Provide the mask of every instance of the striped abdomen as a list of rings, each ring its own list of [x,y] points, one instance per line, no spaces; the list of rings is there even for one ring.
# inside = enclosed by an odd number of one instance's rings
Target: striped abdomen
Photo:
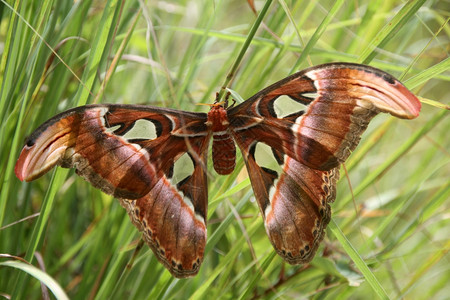
[[[235,164],[236,152],[235,145],[234,141],[228,132],[214,133],[213,137],[212,154],[214,168],[218,174],[224,175],[229,174],[234,170]]]
[[[234,170],[235,165],[236,151],[234,141],[228,131],[229,123],[226,109],[220,103],[212,106],[210,111],[208,114],[207,125],[213,133],[212,157],[214,168],[218,174],[224,175],[229,174]]]

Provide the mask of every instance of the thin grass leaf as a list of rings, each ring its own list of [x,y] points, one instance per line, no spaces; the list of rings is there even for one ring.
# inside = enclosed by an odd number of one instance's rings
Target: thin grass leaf
[[[440,62],[425,70],[424,70],[418,74],[405,80],[405,85],[409,88],[414,88],[435,77],[440,74],[449,70],[450,68],[450,58],[446,58]]]
[[[299,57],[296,62],[292,71],[293,72],[297,70],[310,53],[312,49],[315,45],[333,19],[334,17],[345,2],[344,0],[335,1],[333,6],[328,13],[316,30],[310,39],[305,46]]]
[[[402,293],[400,296],[406,295],[406,294],[410,293],[410,288],[415,285],[416,285],[418,281],[422,279],[425,273],[429,271],[433,266],[445,259],[445,257],[450,250],[450,239],[443,246],[442,250],[432,254],[430,256],[427,260],[424,260],[422,265],[410,276],[410,280],[406,286],[402,289]]]
[[[200,288],[194,292],[190,299],[204,299],[208,293],[208,289],[212,283],[226,267],[233,263],[236,257],[241,251],[242,247],[246,242],[243,236],[237,240],[235,244],[236,246],[229,252],[227,254],[209,276],[208,280],[202,284]],[[260,225],[260,220],[256,220],[248,227],[247,231],[250,236],[255,232]]]
[[[46,273],[32,265],[27,264],[23,262],[17,261],[6,261],[4,262],[0,262],[0,266],[9,267],[15,268],[21,270],[30,275],[34,277],[44,284],[52,291],[54,296],[58,299],[63,300],[69,299],[69,298],[64,291],[60,285],[51,277]]]
[[[353,197],[358,195],[369,186],[380,176],[390,168],[394,164],[421,139],[424,135],[435,127],[439,122],[443,120],[447,113],[445,110],[439,112],[418,131],[413,135],[400,147],[389,157],[374,171],[361,182],[354,190]],[[351,201],[352,198],[351,194],[340,201],[342,205]]]
[[[253,39],[269,8],[272,3],[272,0],[267,0],[265,4],[254,23],[253,23],[251,28],[243,45],[242,45],[241,49],[234,62],[227,76],[225,81],[222,85],[222,87],[228,87],[236,72],[249,46]],[[225,89],[221,89],[219,92],[218,101],[221,101],[225,93]]]
[[[273,260],[275,258],[276,254],[277,253],[273,252],[269,255],[268,255],[261,265],[261,271],[259,272],[254,272],[252,276],[249,279],[250,283],[247,287],[244,293],[242,293],[239,299],[245,299],[249,298],[251,292],[252,293],[253,292],[255,287],[260,280],[263,274],[262,275],[262,270],[266,270]]]
[[[36,223],[33,229],[33,232],[24,258],[26,261],[31,262],[34,256],[36,250],[41,242],[42,236],[46,226],[50,213],[52,209],[56,194],[59,186],[61,186],[66,177],[68,170],[58,169],[53,174],[52,180],[48,192],[44,198],[42,205],[40,214]],[[25,290],[24,288],[25,282],[22,276],[20,276],[17,281],[15,286],[14,295],[20,298]]]
[[[368,282],[380,299],[389,299],[388,295],[379,281],[375,276],[370,270],[364,261],[355,249],[349,242],[338,226],[332,218],[329,227],[344,249],[350,257],[357,267],[362,273]]]
[[[117,8],[119,1],[117,0],[109,0],[106,4],[103,11],[102,18],[98,26],[100,30],[96,33],[93,44],[91,49],[86,68],[81,79],[84,84],[80,85],[77,93],[75,96],[77,106],[85,105],[88,101],[88,98],[91,93],[97,74],[97,69],[102,59],[104,59],[107,47],[106,45],[109,35],[111,34],[112,22],[114,18],[114,13]]]
[[[426,0],[410,0],[403,6],[390,22],[385,25],[374,38],[371,42],[369,46],[363,50],[359,57],[357,61],[361,63],[366,64],[370,62],[377,55],[376,48],[383,48],[385,44],[392,40],[400,28],[406,24],[406,23],[423,5]]]
[[[5,43],[3,47],[3,51],[0,66],[1,91],[0,92],[0,116],[2,120],[6,116],[7,112],[6,108],[8,104],[7,99],[7,93],[11,90],[12,86],[13,76],[15,72],[14,68],[16,67],[18,56],[18,51],[12,47],[17,47],[18,42],[12,38],[16,35],[17,21],[18,23],[18,17],[16,13],[20,4],[20,1],[16,1],[13,8],[5,2],[5,7],[11,8],[10,17],[10,22],[8,27],[8,31],[5,38]],[[3,141],[3,134],[4,133],[0,132],[0,141]]]

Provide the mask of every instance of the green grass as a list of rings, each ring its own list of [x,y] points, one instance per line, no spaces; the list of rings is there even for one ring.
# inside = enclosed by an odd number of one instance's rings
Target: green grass
[[[50,293],[63,300],[62,289],[72,299],[92,299],[219,298],[223,299],[276,298],[366,299],[370,298],[443,299],[450,293],[449,280],[450,149],[448,108],[450,96],[449,21],[448,1],[273,1],[263,14],[265,1],[256,2],[258,15],[253,13],[246,1],[146,1],[145,7],[138,1],[60,1],[2,1],[0,6],[1,78],[0,105],[0,294],[14,298],[39,299]],[[275,254],[266,235],[246,174],[238,172],[243,166],[241,158],[233,175],[222,177],[210,171],[207,252],[199,274],[194,279],[175,280],[156,260],[147,246],[135,253],[140,236],[118,201],[91,187],[71,170],[59,169],[31,183],[21,183],[14,175],[14,165],[25,138],[40,124],[58,112],[85,103],[107,103],[148,104],[194,111],[206,111],[207,107],[194,105],[198,103],[211,103],[224,83],[245,99],[271,83],[305,67],[332,61],[349,61],[369,64],[395,75],[424,101],[421,115],[413,121],[398,120],[386,115],[377,116],[364,134],[360,145],[347,162],[348,181],[343,170],[327,236],[310,265],[290,266]]]

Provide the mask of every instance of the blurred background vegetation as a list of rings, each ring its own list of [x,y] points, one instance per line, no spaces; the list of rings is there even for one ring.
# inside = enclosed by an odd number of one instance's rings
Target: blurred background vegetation
[[[83,299],[149,299],[168,298],[269,299],[273,298],[360,299],[382,298],[445,299],[450,294],[449,219],[450,214],[449,119],[445,106],[449,104],[450,58],[449,1],[356,0],[352,1],[210,1],[162,1],[112,0],[106,1],[0,0],[0,84],[0,295],[6,298],[39,299],[49,297]],[[372,122],[358,147],[346,164],[348,175],[342,170],[331,223],[327,235],[314,260],[308,265],[290,266],[275,255],[264,229],[241,158],[232,176],[213,175],[209,179],[209,217],[207,253],[199,274],[191,279],[175,280],[157,261],[147,246],[135,251],[141,236],[117,201],[93,188],[69,170],[58,169],[32,183],[21,183],[14,175],[14,165],[25,138],[40,124],[58,112],[87,103],[149,104],[193,111],[208,111],[195,103],[212,103],[235,62],[239,63],[229,87],[245,99],[270,84],[308,66],[333,61],[347,61],[369,64],[395,75],[423,101],[421,116],[413,121],[398,120],[386,115],[377,116]],[[266,10],[254,36],[248,35],[266,5]],[[348,250],[349,242],[354,252]]]

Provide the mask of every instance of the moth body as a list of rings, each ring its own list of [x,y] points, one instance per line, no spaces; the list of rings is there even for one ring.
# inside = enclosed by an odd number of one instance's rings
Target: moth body
[[[227,111],[221,104],[216,104],[212,106],[207,118],[207,125],[213,133],[212,157],[214,168],[218,174],[223,175],[229,174],[233,171],[235,166],[236,150],[234,141],[229,132],[229,126],[230,124],[228,120]]]

